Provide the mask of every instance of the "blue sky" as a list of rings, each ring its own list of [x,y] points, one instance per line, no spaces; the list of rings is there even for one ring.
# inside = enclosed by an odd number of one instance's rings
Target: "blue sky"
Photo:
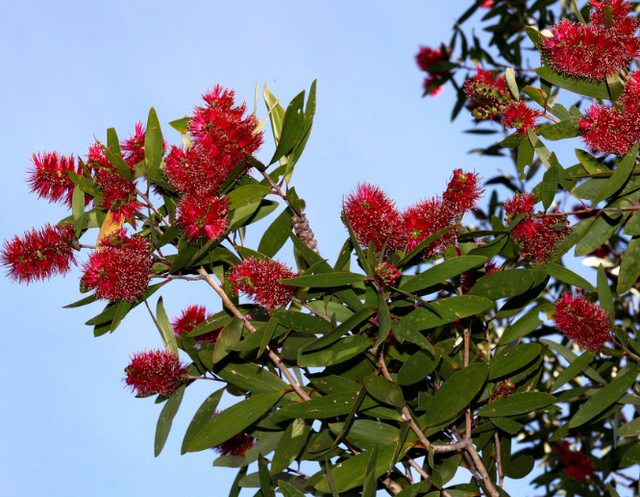
[[[442,192],[453,168],[475,170],[487,179],[503,168],[510,170],[507,161],[468,155],[468,150],[488,142],[461,133],[470,126],[468,117],[449,123],[454,94],[449,87],[439,98],[421,98],[422,75],[412,60],[420,44],[435,46],[450,39],[452,22],[470,5],[470,0],[406,2],[402,1],[214,1],[170,2],[162,0],[97,2],[24,0],[0,4],[0,55],[4,72],[0,84],[0,137],[3,179],[0,183],[0,240],[66,217],[66,210],[30,195],[24,178],[32,153],[52,150],[83,157],[94,139],[105,140],[107,127],[115,127],[122,139],[132,134],[135,121],[145,121],[150,107],[155,106],[168,142],[177,144],[180,136],[165,123],[188,114],[206,89],[217,83],[236,89],[238,99],[253,105],[255,85],[267,85],[284,104],[317,79],[317,113],[311,138],[294,175],[293,183],[308,205],[307,213],[323,256],[334,261],[346,235],[339,219],[341,198],[361,180],[381,185],[401,208]],[[96,338],[83,323],[101,310],[100,304],[68,311],[60,307],[79,299],[77,269],[65,278],[23,286],[0,278],[3,345],[0,354],[3,407],[0,411],[0,482],[4,495],[64,497],[130,495],[225,495],[236,472],[210,467],[215,455],[208,452],[179,456],[180,442],[192,415],[213,388],[210,384],[190,386],[163,454],[153,459],[154,427],[161,408],[150,399],[137,399],[122,386],[123,369],[134,352],[163,346],[157,332],[142,307],[133,312],[113,335]],[[220,310],[220,303],[205,285],[183,283],[167,290],[163,300],[171,317],[191,302],[204,304],[212,311]],[[269,134],[259,157],[266,159],[273,151]],[[264,104],[259,103],[258,118],[265,118]]]

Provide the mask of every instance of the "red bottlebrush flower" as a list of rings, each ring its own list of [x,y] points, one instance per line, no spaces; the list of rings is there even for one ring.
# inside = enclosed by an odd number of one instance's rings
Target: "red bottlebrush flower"
[[[44,198],[52,202],[56,202],[61,201],[71,207],[74,184],[67,174],[68,171],[80,174],[82,173],[75,166],[75,160],[73,156],[63,156],[54,151],[41,154],[34,154],[31,160],[34,167],[28,171],[29,177],[27,181],[30,186],[31,192],[36,193],[39,198]]]
[[[192,146],[186,150],[173,146],[165,159],[165,176],[173,188],[186,195],[216,195],[219,186],[224,180],[228,172],[223,168],[218,168],[216,164],[202,147]]]
[[[478,0],[479,4],[480,2],[480,7],[486,9],[491,9],[493,5],[494,1],[492,0]]]
[[[221,456],[239,456],[244,457],[246,453],[255,443],[255,438],[245,433],[241,432],[224,442],[214,447],[213,450]],[[222,411],[216,411],[213,417],[215,418]]]
[[[505,379],[507,380],[502,381],[494,391],[489,400],[488,403],[490,403],[500,398],[505,398],[509,396],[515,392],[516,387],[514,383],[509,379]]]
[[[355,191],[347,196],[344,202],[342,216],[348,218],[360,247],[367,248],[372,241],[379,252],[387,242],[386,252],[393,252],[401,246],[403,236],[401,232],[401,216],[393,201],[387,197],[386,193],[377,186],[367,183],[362,183],[357,186]]]
[[[422,71],[429,71],[430,68],[439,62],[448,61],[450,57],[450,54],[446,47],[442,47],[436,50],[425,46],[421,46],[417,55],[416,53],[415,59],[418,66]]]
[[[22,238],[16,236],[11,240],[5,240],[4,245],[0,253],[0,263],[7,268],[7,274],[9,278],[20,283],[29,283],[35,280],[45,280],[55,275],[68,273],[72,264],[76,264],[73,252],[72,243],[75,236],[73,226],[67,222],[56,226],[46,225],[39,230],[35,229],[25,233]]]
[[[592,460],[589,456],[578,451],[571,450],[569,447],[569,441],[563,440],[562,442],[554,446],[554,450],[561,456],[560,463],[566,475],[575,480],[580,481],[586,481],[594,474],[594,464]]]
[[[123,152],[123,158],[130,168],[135,168],[135,165],[144,160],[144,156],[145,130],[142,122],[135,122],[135,131],[133,135],[120,143],[120,147]]]
[[[180,201],[177,207],[177,218],[176,222],[181,228],[183,232],[191,242],[203,238],[210,241],[219,239],[225,232],[228,226],[226,216],[228,212],[229,203],[226,198],[211,197],[207,195],[199,195],[185,195]]]
[[[609,6],[612,10],[612,14],[611,25],[608,29],[616,34],[625,45],[630,44],[632,45],[627,47],[628,50],[634,50],[633,44],[636,44],[635,48],[637,51],[637,38],[634,36],[638,28],[638,21],[632,12],[633,7],[628,0],[607,0],[601,1],[593,0],[590,2],[592,9],[590,16],[590,20],[593,25],[606,29],[605,16],[605,7]],[[638,55],[630,55],[630,57],[634,57]]]
[[[408,208],[402,213],[402,217],[406,239],[406,252],[410,252],[426,239],[441,230],[454,225],[458,215],[456,208],[450,203],[434,197],[434,198],[424,200]],[[425,258],[443,250],[448,246],[455,244],[457,237],[458,229],[453,229],[442,236],[429,245],[423,254]]]
[[[571,293],[564,293],[556,303],[552,319],[554,320],[557,329],[583,349],[596,353],[609,341],[612,333],[613,319],[612,315],[597,305],[592,303],[583,297],[575,296]]]
[[[500,76],[495,72],[482,69],[478,65],[476,75],[471,79],[466,81],[463,88],[466,95],[476,104],[472,111],[472,115],[478,120],[491,119],[496,116],[502,114],[503,110],[509,105],[512,100],[511,93],[507,87],[504,76]]]
[[[176,354],[164,350],[141,351],[133,355],[129,364],[125,369],[126,376],[125,382],[138,397],[146,397],[157,394],[167,397],[174,393],[178,386],[187,379],[187,367],[180,362]]]
[[[128,237],[123,229],[120,232],[105,239],[98,250],[92,253],[83,268],[84,272],[80,282],[87,290],[94,290],[97,298],[111,302],[128,301],[134,302],[142,299],[143,293],[148,287],[152,272],[152,261],[149,255],[146,241],[140,237]]]
[[[518,101],[513,101],[503,109],[501,123],[508,128],[514,128],[522,136],[526,136],[529,129],[535,132],[537,128],[537,120],[545,114],[528,106],[525,100],[520,100]]]
[[[480,197],[483,191],[479,184],[479,175],[476,173],[463,173],[461,168],[453,171],[453,176],[448,184],[447,189],[443,195],[444,199],[454,205],[457,209],[463,213],[475,209],[477,201]]]
[[[626,154],[634,145],[637,141],[638,132],[640,128],[640,116],[636,113],[622,113],[613,107],[608,107],[595,103],[585,110],[586,116],[577,120],[576,128],[582,132],[581,138],[589,150],[596,154],[613,154],[621,156]]]
[[[532,214],[535,205],[537,201],[535,195],[531,193],[516,193],[516,194],[506,201],[505,200],[504,207],[505,213],[507,214],[506,218],[509,223],[519,214],[524,213]],[[529,219],[532,217],[528,215],[525,219]]]
[[[378,283],[384,286],[393,286],[396,282],[402,275],[400,271],[392,264],[387,262],[380,262],[375,268],[375,276]]]
[[[195,305],[190,305],[182,311],[181,315],[173,319],[171,323],[176,337],[182,338],[199,325],[206,321],[212,315],[207,313],[205,306]],[[223,328],[221,328],[208,333],[194,337],[197,349],[201,343],[207,343],[214,344]]]
[[[268,259],[259,260],[251,257],[232,267],[228,274],[228,279],[233,285],[234,293],[243,292],[256,304],[270,310],[287,305],[292,299],[294,287],[278,282],[280,280],[291,278],[296,276],[287,265],[274,260]]]
[[[541,55],[556,71],[574,77],[601,81],[607,75],[628,67],[632,59],[638,55],[638,47],[635,41],[626,39],[618,29],[606,29],[596,25],[576,24],[564,19],[551,29],[553,37],[544,38],[541,47]]]
[[[101,176],[102,177],[101,186],[104,190],[100,207],[105,210],[110,210],[119,216],[123,216],[127,219],[131,219],[135,214],[141,210],[142,205],[137,199],[136,183],[125,180],[111,173],[104,172]]]
[[[440,95],[444,90],[444,86],[440,84],[440,85],[430,90],[429,89],[434,83],[438,82],[440,83],[443,78],[439,76],[434,74],[430,74],[423,80],[423,90],[432,97],[436,97]]]

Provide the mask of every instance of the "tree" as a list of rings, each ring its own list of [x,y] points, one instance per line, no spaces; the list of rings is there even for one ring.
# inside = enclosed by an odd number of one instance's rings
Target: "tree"
[[[637,22],[627,2],[614,0],[553,14],[552,2],[475,4],[458,21],[451,43],[437,50],[423,49],[416,60],[430,75],[426,93],[449,81],[460,90],[454,116],[468,103],[476,119],[497,119],[514,133],[483,151],[489,155],[510,149],[518,176],[488,180],[514,191],[502,202],[493,191],[486,211],[476,207],[482,192],[479,175],[456,168],[442,194],[400,211],[380,187],[364,182],[345,197],[341,213],[348,237],[332,265],[320,255],[301,200],[290,181],[309,137],[315,111],[315,82],[284,108],[266,86],[262,92],[268,113],[263,122],[235,102],[233,91],[218,87],[206,92],[191,116],[169,123],[183,135],[182,147],[166,144],[154,109],[129,139],[121,140],[114,129],[107,130],[107,142],[92,144],[86,161],[53,153],[34,155],[29,181],[38,196],[68,205],[72,214],[56,225],[33,230],[5,242],[1,259],[14,281],[29,282],[68,272],[79,249],[90,251],[82,267],[81,293],[89,294],[70,307],[107,303],[89,323],[97,337],[115,330],[133,307],[146,305],[166,348],[135,353],[126,371],[126,383],[139,396],[157,395],[163,406],[157,426],[155,450],[161,452],[182,399],[194,381],[217,381],[220,387],[202,403],[184,437],[183,452],[216,449],[215,465],[240,468],[231,494],[243,487],[259,487],[257,495],[374,495],[378,488],[399,495],[505,495],[504,478],[524,478],[538,461],[546,471],[533,482],[549,495],[616,495],[616,488],[638,484],[621,469],[637,464],[636,381],[640,353],[629,296],[639,275],[635,220],[640,189],[637,179],[638,81],[629,68],[638,54]],[[471,49],[460,25],[483,5],[488,19],[499,19],[489,30],[500,57],[508,64],[504,75],[479,67],[461,86],[454,76],[469,60],[502,67],[475,39]],[[216,314],[194,304],[171,322],[157,293],[178,279],[208,286],[224,307]],[[561,263],[573,247],[577,258],[600,251],[596,286]],[[576,150],[579,164],[564,168],[545,142],[579,137],[589,151]],[[274,213],[279,203],[285,203],[254,249],[244,246],[245,227]],[[525,31],[545,64],[533,72],[521,67]],[[252,155],[260,147],[267,120],[277,147],[268,165]],[[559,89],[575,98],[599,98],[585,111],[558,103]],[[290,240],[296,264],[295,271],[275,258]],[[238,403],[218,413],[217,408],[223,393],[237,397]],[[470,471],[469,484],[449,485],[456,472]],[[569,212],[557,207],[571,194],[581,206]],[[91,230],[99,232],[95,247],[79,242]],[[481,228],[463,225],[464,213],[474,213]],[[543,34],[528,21],[537,15],[538,28],[552,27],[550,35]],[[457,39],[462,46],[459,59],[452,61]],[[584,218],[569,227],[568,215]]]

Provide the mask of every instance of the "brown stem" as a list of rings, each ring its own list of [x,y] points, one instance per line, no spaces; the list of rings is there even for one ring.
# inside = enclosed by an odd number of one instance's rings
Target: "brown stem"
[[[148,207],[154,211],[162,220],[167,227],[171,227],[171,223],[167,221],[151,202],[147,196],[143,193],[140,190],[136,189],[136,193],[145,201]]]
[[[504,479],[504,475],[502,466],[501,449],[501,444],[499,435],[497,431],[494,434],[494,438],[496,450],[496,458],[498,473],[498,479],[499,479],[498,483],[499,487],[503,486]]]
[[[325,314],[319,312],[315,310],[309,306],[304,302],[293,296],[292,300],[306,309],[316,316],[330,323],[332,323],[331,319]]]
[[[491,497],[500,497],[500,496],[493,483],[490,479],[489,475],[480,457],[473,444],[470,444],[466,449],[469,454],[473,460],[475,464],[477,470],[480,474],[488,492]]]
[[[235,316],[242,320],[245,327],[250,333],[254,333],[256,330],[241,312],[237,309],[219,285],[209,275],[204,268],[201,267],[198,272],[203,278],[221,298],[226,308],[230,310]],[[310,400],[310,398],[286,367],[280,360],[278,356],[267,346],[266,351],[269,357],[272,361],[284,375],[289,383],[299,396],[304,400]]]

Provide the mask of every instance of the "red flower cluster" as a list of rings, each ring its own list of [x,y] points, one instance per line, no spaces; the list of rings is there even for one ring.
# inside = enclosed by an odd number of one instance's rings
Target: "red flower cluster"
[[[520,194],[518,193],[503,203],[507,222],[511,223],[517,215],[524,213],[527,215],[511,231],[512,238],[521,244],[523,255],[530,257],[537,263],[542,263],[546,261],[554,254],[557,243],[567,237],[570,232],[566,218],[562,217],[550,217],[534,218],[533,209],[537,199],[534,194],[528,193]]]
[[[410,252],[428,238],[438,232],[455,224],[460,213],[455,206],[447,201],[435,197],[421,201],[407,208],[403,213],[403,231],[406,235],[405,246],[405,251]],[[428,246],[423,253],[424,257],[428,257],[442,251],[447,247],[456,244],[458,229],[453,229],[437,239]]]
[[[431,67],[441,62],[449,61],[451,55],[448,49],[444,46],[437,50],[433,49],[429,47],[421,46],[419,51],[415,58],[417,65],[421,70],[429,73],[423,83],[423,87],[426,93],[434,97],[439,95],[444,89],[442,85],[434,86],[434,85],[444,79],[450,72],[446,71],[431,72]]]
[[[463,173],[462,168],[454,170],[452,179],[450,180],[446,190],[443,195],[443,198],[456,207],[460,211],[466,213],[475,208],[477,201],[483,193],[483,190],[479,183],[479,175],[476,173]]]
[[[386,262],[380,262],[375,268],[375,276],[378,283],[384,286],[393,286],[396,282],[402,275],[400,271],[393,264]]]
[[[280,280],[291,278],[296,276],[290,268],[284,264],[270,259],[256,259],[251,257],[232,267],[228,274],[228,279],[233,285],[234,293],[243,292],[256,304],[270,310],[287,305],[292,299],[294,287],[278,282]]]
[[[152,272],[152,261],[149,254],[147,242],[144,238],[135,236],[130,238],[123,229],[121,231],[105,239],[97,250],[91,254],[88,260],[83,267],[84,273],[81,279],[81,283],[86,289],[95,291],[96,297],[110,302],[127,301],[138,301],[143,298],[143,293],[148,287]]]
[[[228,227],[227,218],[229,203],[226,197],[220,197],[203,194],[189,194],[184,196],[178,204],[177,217],[176,222],[181,228],[183,232],[190,241],[194,241],[200,238],[204,238],[208,241],[217,240],[223,235]]]
[[[152,351],[144,351],[134,354],[125,370],[126,375],[125,382],[138,397],[146,397],[157,394],[167,397],[174,393],[180,383],[186,380],[187,374],[187,367],[181,364],[176,354],[163,350],[156,350]]]
[[[488,404],[500,398],[505,398],[509,396],[515,392],[516,388],[515,384],[511,380],[507,379],[500,383],[496,388],[489,399]]]
[[[206,312],[206,307],[194,304],[189,306],[182,311],[181,315],[173,319],[171,323],[176,337],[182,338],[199,325],[206,321],[211,315]],[[221,328],[208,333],[194,337],[197,349],[201,343],[214,344],[222,330]]]
[[[100,208],[111,211],[119,217],[123,216],[127,219],[131,218],[143,207],[137,200],[136,183],[125,179],[119,176],[115,167],[110,162],[106,154],[105,147],[98,142],[90,146],[87,161],[87,165],[93,173],[93,178],[95,182],[103,191]],[[127,164],[132,174],[135,172],[135,167],[131,164]]]
[[[28,171],[29,177],[27,181],[30,186],[31,192],[36,193],[39,198],[44,198],[52,202],[56,202],[61,201],[71,207],[74,184],[67,174],[68,171],[78,174],[82,174],[81,167],[76,167],[73,155],[69,156],[63,156],[54,151],[41,154],[34,154],[31,160],[33,164],[33,168]]]
[[[245,433],[240,432],[228,440],[214,447],[213,450],[221,456],[239,456],[244,457],[246,453],[255,443],[255,438]],[[216,411],[213,417],[215,418],[222,411]]]
[[[596,353],[610,340],[613,322],[613,316],[597,305],[592,303],[585,298],[576,296],[570,293],[564,293],[555,305],[553,317],[556,326],[568,339],[573,341],[582,348]]]
[[[606,155],[613,154],[620,156],[624,155],[636,144],[640,142],[640,74],[637,70],[631,74],[624,88],[619,100],[622,110],[595,103],[585,110],[585,116],[577,120],[576,128],[583,133],[581,137],[588,149],[593,153]]]
[[[123,158],[129,167],[133,170],[138,163],[144,160],[145,154],[144,150],[145,138],[145,132],[143,123],[139,122],[136,122],[135,127],[135,131],[133,135],[120,143]]]
[[[67,274],[75,261],[73,250],[74,230],[72,224],[64,223],[56,226],[46,225],[39,230],[35,229],[25,233],[22,238],[16,236],[11,240],[5,240],[4,245],[0,253],[0,261],[7,269],[7,274],[12,280],[27,284],[35,280],[44,280],[58,274]]]
[[[628,67],[632,59],[640,55],[640,40],[636,35],[638,21],[631,13],[632,5],[626,0],[598,1],[594,0],[590,3],[593,8],[590,15],[591,24],[573,23],[565,18],[551,29],[553,36],[544,39],[541,46],[541,53],[544,59],[557,71],[573,77],[590,79],[600,81],[607,75]],[[613,13],[611,26],[605,26],[605,7],[612,7]]]
[[[594,463],[590,457],[578,451],[571,450],[569,442],[564,439],[562,442],[554,446],[554,451],[558,453],[560,457],[560,464],[563,468],[564,473],[571,478],[578,481],[587,481],[594,472]]]
[[[466,81],[464,85],[464,93],[471,98],[475,105],[472,114],[477,120],[492,119],[498,115],[502,116],[501,122],[505,128],[512,128],[517,130],[520,135],[526,136],[528,130],[536,130],[538,119],[545,114],[532,108],[523,100],[513,100],[504,77],[496,75],[494,71],[486,71],[477,66],[477,72],[472,79]]]

